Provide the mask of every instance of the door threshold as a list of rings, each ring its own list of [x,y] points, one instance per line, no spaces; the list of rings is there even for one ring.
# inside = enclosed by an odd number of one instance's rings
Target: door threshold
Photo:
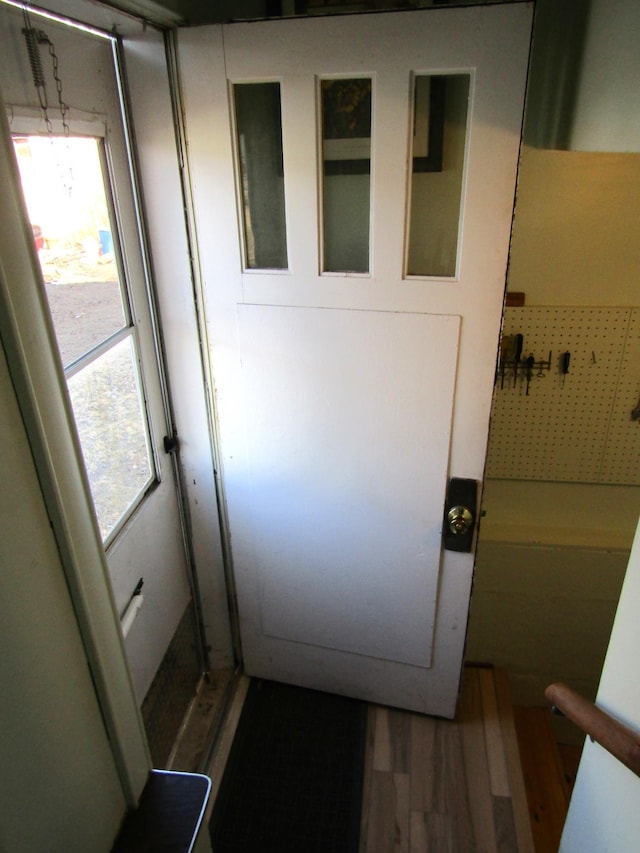
[[[203,674],[197,687],[196,692],[186,712],[172,749],[166,763],[166,768],[174,771],[206,773],[219,731],[222,727],[234,694],[238,674],[231,669],[210,671]]]
[[[251,679],[242,672],[237,671],[228,686],[225,706],[221,711],[215,726],[210,730],[207,748],[203,754],[200,771],[211,779],[211,792],[204,820],[208,822],[217,796],[230,752]]]

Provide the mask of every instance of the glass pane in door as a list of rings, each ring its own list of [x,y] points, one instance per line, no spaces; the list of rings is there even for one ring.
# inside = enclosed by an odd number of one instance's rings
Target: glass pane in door
[[[90,137],[42,137],[33,136],[13,137],[22,183],[58,344],[64,366],[68,366],[125,326],[127,321],[114,250],[114,242],[100,159],[100,140]]]
[[[240,189],[244,237],[244,263],[246,269],[287,269],[287,252],[281,115],[280,84],[273,82],[238,84],[233,85],[240,182]]]
[[[324,79],[320,83],[322,124],[323,212],[323,247],[322,268],[324,272],[369,273],[370,193],[371,148],[372,82],[370,78],[351,79]]]
[[[414,110],[407,261],[407,276],[454,277],[456,272],[460,215],[466,144],[466,133],[470,80],[469,74],[449,75],[416,75],[414,79]]]
[[[13,138],[24,194],[56,337],[64,368],[102,537],[106,540],[125,516],[129,515],[155,476],[146,412],[143,405],[134,330],[118,269],[118,244],[109,203],[100,138],[26,135]]]
[[[121,517],[151,482],[153,472],[138,378],[132,337],[128,336],[68,380],[68,385],[88,476],[102,535],[106,539]]]

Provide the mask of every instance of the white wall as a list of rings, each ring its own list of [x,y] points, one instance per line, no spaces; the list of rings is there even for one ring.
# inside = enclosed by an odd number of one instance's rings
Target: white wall
[[[561,853],[622,853],[637,850],[640,836],[640,780],[601,747],[587,738],[560,846]],[[640,621],[637,616],[637,605],[640,598],[640,529],[639,525],[629,563],[602,674],[596,703],[614,717],[637,732],[640,731],[640,681],[638,663],[638,650],[640,646]]]
[[[0,850],[16,853],[40,850],[109,851],[126,807],[60,560],[4,356],[0,348],[0,443],[3,455],[0,485],[0,716],[0,803]]]
[[[636,0],[592,0],[582,60],[570,142],[570,148],[585,151],[640,151],[640,52],[637,47],[640,36],[640,8]]]

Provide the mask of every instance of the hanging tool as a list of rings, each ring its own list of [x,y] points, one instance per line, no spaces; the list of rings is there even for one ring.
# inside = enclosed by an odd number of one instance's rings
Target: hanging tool
[[[571,352],[567,351],[562,354],[561,360],[562,386],[564,388],[566,377],[569,371],[570,360],[571,358]]]
[[[519,365],[521,357],[523,345],[523,334],[516,334],[514,337],[514,388],[516,385]]]
[[[551,366],[552,353],[553,352],[549,351],[548,359],[547,363],[541,360],[539,363],[539,368],[538,372],[536,376],[541,378],[545,378],[546,374],[545,370],[546,371],[550,370]]]
[[[530,395],[529,394],[529,390],[530,384],[533,374],[533,368],[535,360],[533,353],[530,353],[525,362],[526,368],[526,396]]]
[[[500,362],[501,388],[502,390],[504,388],[504,384],[506,365],[511,350],[512,342],[512,336],[504,336],[501,343]]]

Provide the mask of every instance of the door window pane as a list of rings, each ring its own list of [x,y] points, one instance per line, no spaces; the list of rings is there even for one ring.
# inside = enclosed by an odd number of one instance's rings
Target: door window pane
[[[102,173],[98,140],[94,138],[72,138],[27,136],[13,138],[27,207],[31,222],[58,344],[64,366],[68,366],[126,325],[125,311],[114,252],[112,232]]]
[[[117,251],[102,167],[101,140],[93,137],[62,137],[14,136],[14,143],[23,189],[56,336],[63,363],[101,533],[105,540],[124,516],[132,510],[155,476],[145,410],[142,404],[133,328],[118,274]]]
[[[237,144],[241,190],[244,239],[245,267],[249,269],[287,269],[287,255],[280,89],[280,83],[253,83],[233,85],[236,121]]]
[[[106,538],[121,517],[151,481],[152,468],[135,360],[132,337],[129,336],[67,380],[85,462],[102,536]]]
[[[371,78],[321,80],[323,192],[323,250],[322,269],[326,272],[342,272],[369,273],[371,137],[372,86]]]
[[[456,275],[456,266],[466,139],[466,132],[470,79],[468,74],[435,76],[421,75],[415,76],[412,166],[410,194],[407,264],[407,275],[449,277]]]

